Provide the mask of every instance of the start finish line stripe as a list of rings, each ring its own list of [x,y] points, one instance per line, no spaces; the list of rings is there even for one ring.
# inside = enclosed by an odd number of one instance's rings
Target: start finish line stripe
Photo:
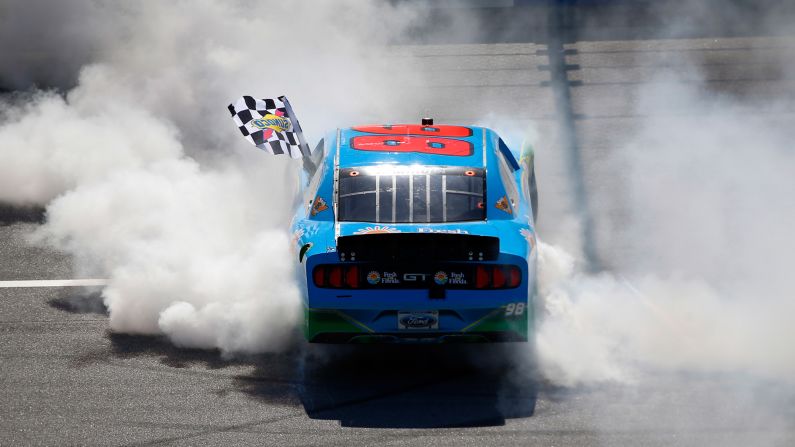
[[[0,288],[24,288],[47,287],[75,287],[98,286],[106,286],[108,281],[104,279],[75,279],[71,280],[30,280],[8,281],[0,281]]]

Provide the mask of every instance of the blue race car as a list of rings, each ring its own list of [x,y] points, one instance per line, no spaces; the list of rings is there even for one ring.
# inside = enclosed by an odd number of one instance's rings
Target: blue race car
[[[429,119],[421,125],[372,125],[340,129],[326,136],[312,153],[313,175],[305,173],[302,203],[294,218],[292,229],[297,259],[301,264],[300,275],[305,287],[304,302],[305,318],[303,330],[309,343],[493,341],[527,341],[533,329],[533,302],[536,289],[536,236],[534,226],[537,209],[537,196],[531,147],[524,148],[519,160],[495,132],[486,128],[431,124]]]

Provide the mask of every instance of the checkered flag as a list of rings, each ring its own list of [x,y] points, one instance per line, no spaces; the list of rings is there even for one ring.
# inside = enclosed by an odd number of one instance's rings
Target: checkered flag
[[[286,97],[282,96],[277,99],[256,99],[251,96],[243,96],[228,107],[234,121],[245,138],[257,147],[275,155],[287,153],[293,158],[309,157],[310,153],[308,145],[304,140],[300,126]]]

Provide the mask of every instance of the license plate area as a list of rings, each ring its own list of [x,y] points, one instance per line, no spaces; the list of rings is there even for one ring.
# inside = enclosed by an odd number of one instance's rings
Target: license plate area
[[[439,313],[438,309],[433,311],[398,311],[397,316],[397,324],[398,330],[405,331],[416,331],[439,330]]]

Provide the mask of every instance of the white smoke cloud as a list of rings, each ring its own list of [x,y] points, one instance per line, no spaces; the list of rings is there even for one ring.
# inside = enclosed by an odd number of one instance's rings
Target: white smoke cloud
[[[407,108],[387,86],[409,78],[411,59],[403,57],[399,68],[385,61],[380,45],[403,28],[416,11],[374,2],[146,2],[127,4],[77,1],[62,15],[38,14],[40,4],[11,3],[0,12],[0,18],[10,25],[2,33],[27,27],[42,28],[52,21],[52,32],[38,35],[39,56],[72,51],[81,63],[43,65],[16,52],[3,53],[18,66],[3,65],[0,78],[24,86],[42,79],[66,85],[74,78],[77,84],[65,93],[41,92],[6,99],[0,129],[0,203],[47,205],[47,221],[35,238],[73,254],[82,273],[107,277],[109,282],[103,293],[112,331],[166,335],[179,346],[220,349],[225,352],[255,352],[279,350],[293,335],[299,316],[300,294],[294,278],[294,259],[287,231],[297,188],[297,162],[265,155],[242,141],[228,115],[226,105],[240,95],[289,96],[311,140],[318,140],[323,132],[354,119],[376,121]],[[78,35],[71,32],[80,22],[84,27]],[[373,22],[372,16],[390,18]]]
[[[110,101],[102,106],[85,101],[84,87],[79,87],[64,98],[54,93],[40,92],[34,95],[29,104],[7,110],[7,119],[0,129],[0,163],[3,167],[3,174],[0,178],[0,201],[17,204],[44,204],[81,183],[99,181],[118,168],[145,168],[152,162],[177,158],[183,152],[177,137],[177,130],[167,122],[160,120],[133,102]],[[100,67],[93,67],[85,73],[87,77],[99,75]]]
[[[795,311],[795,286],[789,273],[795,251],[795,241],[789,228],[795,213],[789,204],[795,187],[795,157],[789,149],[793,134],[789,126],[772,118],[787,113],[787,101],[752,104],[746,100],[709,91],[703,83],[683,82],[671,76],[662,76],[643,86],[636,112],[645,114],[641,128],[627,136],[607,168],[621,174],[627,214],[620,227],[609,226],[611,207],[593,207],[603,244],[615,247],[611,271],[596,275],[580,272],[573,257],[549,245],[540,245],[541,305],[544,310],[539,337],[542,368],[549,379],[567,385],[600,381],[633,381],[650,370],[721,372],[741,372],[788,380],[795,378],[795,353],[787,343],[795,334],[789,318]],[[595,197],[594,204],[607,203],[614,199]]]
[[[137,333],[163,333],[180,346],[222,349],[227,352],[279,350],[296,326],[299,294],[292,277],[287,227],[296,183],[291,161],[263,156],[237,136],[224,105],[241,94],[289,95],[311,139],[319,140],[321,131],[340,125],[418,115],[407,93],[394,85],[420,85],[410,56],[391,60],[380,45],[408,29],[422,14],[416,3],[410,8],[372,2],[77,2],[45,8],[38,2],[6,2],[0,11],[0,78],[16,86],[45,81],[68,89],[67,93],[43,92],[4,104],[0,126],[0,202],[47,205],[48,220],[37,236],[76,256],[80,270],[110,278],[104,294],[113,330]],[[794,335],[787,322],[794,290],[786,272],[794,249],[790,234],[793,158],[787,150],[793,131],[774,125],[742,100],[710,94],[701,85],[666,79],[644,87],[637,111],[687,110],[685,117],[657,113],[645,120],[639,131],[628,134],[611,165],[625,177],[628,217],[620,227],[599,230],[601,245],[623,247],[612,272],[591,276],[580,271],[575,258],[550,245],[540,245],[541,305],[544,312],[538,333],[541,367],[548,379],[564,384],[609,380],[630,381],[648,368],[746,371],[779,377],[793,377],[795,361],[785,342]],[[563,236],[544,220],[544,204],[564,199],[543,192],[567,190],[540,183],[543,238],[557,243]],[[14,48],[17,43],[36,43],[36,52]],[[540,181],[545,178],[543,163],[537,165]]]

